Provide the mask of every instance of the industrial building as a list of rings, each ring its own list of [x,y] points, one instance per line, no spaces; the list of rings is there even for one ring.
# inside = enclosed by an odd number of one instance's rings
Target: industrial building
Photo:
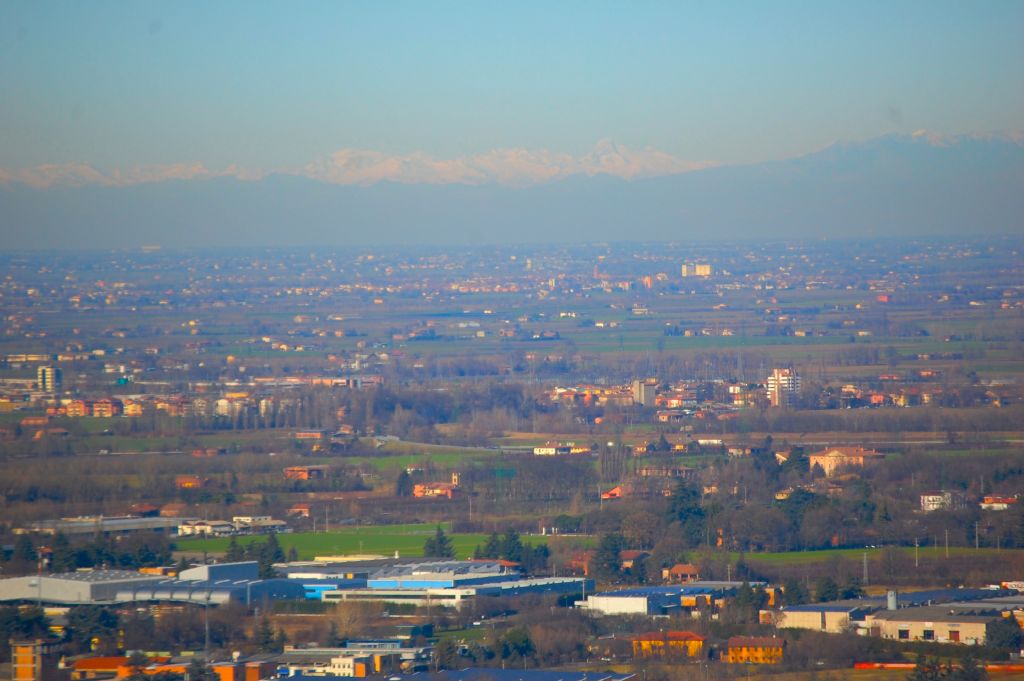
[[[569,577],[565,578],[547,578],[525,579],[479,583],[465,586],[405,588],[347,588],[321,592],[324,602],[353,601],[375,601],[391,603],[407,603],[417,605],[433,605],[460,608],[467,602],[478,597],[497,596],[509,597],[530,594],[547,594],[562,595],[575,598],[594,588],[594,581],[584,578]]]
[[[877,605],[866,605],[862,603],[852,604],[848,602],[834,602],[813,604],[789,606],[773,614],[775,618],[774,624],[779,628],[786,628],[807,629],[831,633],[840,633],[848,630],[854,622],[862,621],[866,614],[877,608]]]
[[[730,581],[703,581],[689,583],[684,585],[644,587],[588,595],[585,600],[576,603],[577,607],[596,614],[609,615],[666,615],[688,610],[692,611],[714,606],[723,598],[733,594],[742,583]],[[763,582],[751,583],[752,586],[764,586]]]
[[[793,606],[788,606],[777,611],[762,611],[762,623],[773,623],[779,628],[802,628],[834,633],[855,630],[863,634],[895,639],[971,643],[983,643],[986,624],[998,619],[1000,613],[1014,613],[1024,608],[1024,597],[1006,589],[939,589],[904,593],[889,591],[886,596]]]
[[[118,517],[88,516],[83,517],[38,521],[24,527],[13,529],[16,534],[35,533],[53,535],[60,533],[67,535],[92,535],[99,533],[110,535],[123,535],[144,532],[152,532],[160,534],[177,535],[178,526],[188,519],[161,517],[138,517],[130,516]]]
[[[949,609],[946,605],[890,610],[883,610],[866,616],[863,627],[870,635],[888,639],[907,641],[929,641],[983,645],[986,640],[988,626],[1000,620],[1001,616],[997,614],[970,614]]]
[[[53,604],[91,604],[116,602],[118,591],[135,589],[161,581],[163,577],[122,570],[97,570],[60,574],[50,574],[15,577],[0,580],[0,601],[34,601]]]
[[[296,600],[305,598],[305,591],[301,583],[286,579],[258,579],[258,565],[254,562],[245,562],[202,566],[182,571],[177,579],[122,570],[92,570],[58,574],[18,577],[0,580],[0,601],[21,601],[68,605],[108,604],[145,601],[176,602],[218,605],[231,601],[249,603],[267,600]]]

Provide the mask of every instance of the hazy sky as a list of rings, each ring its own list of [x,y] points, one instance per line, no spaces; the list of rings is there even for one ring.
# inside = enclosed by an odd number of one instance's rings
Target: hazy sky
[[[214,170],[234,165],[259,171],[302,167],[344,149],[448,159],[506,149],[546,150],[579,157],[607,137],[636,150],[650,148],[684,160],[732,163],[789,157],[813,151],[835,140],[859,140],[891,132],[925,129],[945,134],[1021,130],[1024,124],[1024,2],[855,1],[833,2],[430,2],[146,2],[4,1],[0,13],[0,169],[17,170],[44,164],[84,163],[107,172],[145,165],[201,163]]]

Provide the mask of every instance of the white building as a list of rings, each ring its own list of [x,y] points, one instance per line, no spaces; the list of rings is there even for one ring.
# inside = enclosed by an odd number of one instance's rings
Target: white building
[[[775,368],[767,379],[767,396],[771,407],[783,407],[790,406],[800,391],[800,377],[793,368]]]
[[[949,491],[927,491],[920,494],[920,507],[923,512],[931,512],[941,510],[951,510],[963,507],[963,498],[960,494]]]

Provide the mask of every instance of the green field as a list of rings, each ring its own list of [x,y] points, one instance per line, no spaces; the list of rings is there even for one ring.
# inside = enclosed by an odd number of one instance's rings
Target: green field
[[[885,548],[853,549],[833,549],[769,553],[744,553],[744,560],[775,565],[796,565],[822,562],[832,557],[838,557],[853,560],[860,560],[866,551],[870,561],[879,558]],[[999,555],[1009,560],[1014,556],[1024,555],[1024,550],[1008,549],[961,547],[950,546],[948,550],[950,556],[976,555],[980,556]],[[928,546],[919,548],[920,559],[931,559],[945,555],[945,547]],[[913,556],[914,547],[896,547],[909,556]],[[741,554],[734,552],[729,554],[731,560],[738,560]]]
[[[362,553],[392,555],[397,551],[401,557],[422,556],[424,541],[436,531],[436,524],[406,524],[399,525],[348,527],[324,533],[299,533],[278,535],[278,539],[285,552],[294,546],[301,560],[309,560],[316,556],[358,554]],[[206,552],[219,553],[226,551],[230,539],[218,538],[214,539],[180,539],[176,542],[178,551],[191,554]],[[458,558],[470,558],[477,545],[482,545],[488,537],[483,534],[451,534],[450,536]],[[238,538],[240,544],[245,545],[254,541],[266,541],[263,537],[247,536]],[[530,537],[523,540],[534,544],[546,543],[547,537]]]
[[[424,540],[436,531],[436,525],[425,523],[345,527],[326,533],[299,533],[277,535],[285,552],[295,546],[301,560],[307,560],[319,555],[378,554],[393,555],[396,550],[402,556],[422,556]],[[730,561],[736,562],[742,554],[745,560],[773,565],[797,565],[823,562],[834,557],[858,561],[866,551],[871,561],[879,558],[884,548],[846,549],[763,553],[729,553]],[[178,551],[191,554],[205,552],[222,554],[227,548],[230,539],[193,539],[183,538],[176,541]],[[488,535],[472,533],[449,535],[459,558],[470,558],[476,546],[484,544]],[[1024,550],[963,547],[950,546],[949,556],[982,555],[998,555],[1009,558],[1014,555],[1024,555]],[[945,555],[944,547],[921,547],[919,555],[923,559],[930,559]],[[239,544],[245,545],[255,541],[264,541],[263,536],[238,537]],[[548,538],[543,536],[524,537],[524,541],[535,544],[546,543]],[[913,547],[898,547],[902,551],[912,556],[914,551]],[[447,531],[447,524],[441,526]]]

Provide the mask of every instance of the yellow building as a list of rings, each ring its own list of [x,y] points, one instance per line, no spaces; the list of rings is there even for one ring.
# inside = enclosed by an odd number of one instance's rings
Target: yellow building
[[[68,677],[57,666],[59,656],[62,649],[62,644],[56,641],[40,639],[21,641],[11,640],[11,681],[52,681]]]
[[[686,631],[670,631],[666,632],[651,632],[638,635],[632,639],[634,657],[647,657],[680,656],[697,657],[702,653],[705,637],[695,633]]]
[[[841,472],[857,468],[863,468],[868,465],[884,460],[884,454],[861,447],[834,447],[808,455],[809,466],[813,470],[816,466],[820,466],[826,477],[832,477]]]
[[[785,644],[784,639],[772,637],[750,637],[736,636],[729,639],[728,646],[724,661],[728,663],[763,664],[774,664],[782,661]]]

